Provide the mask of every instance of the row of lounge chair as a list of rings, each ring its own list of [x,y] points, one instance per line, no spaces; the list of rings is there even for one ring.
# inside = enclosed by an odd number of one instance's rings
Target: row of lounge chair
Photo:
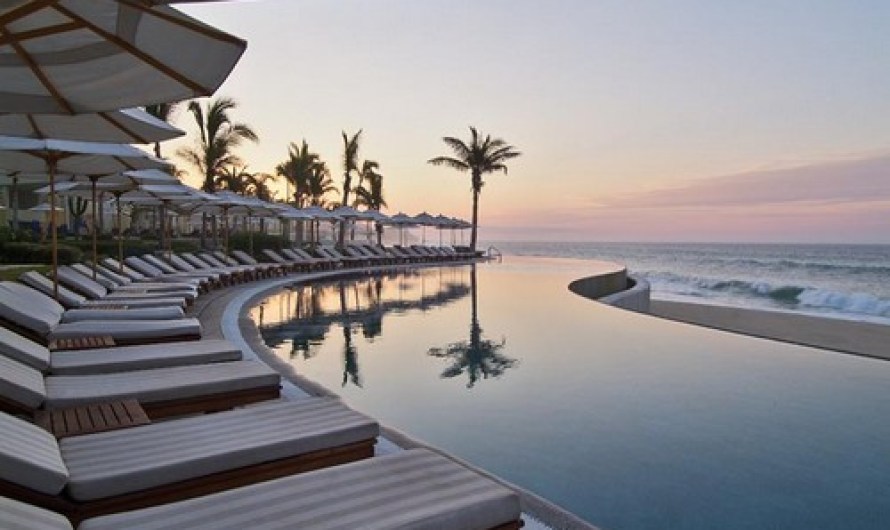
[[[519,528],[521,524],[517,494],[433,452],[417,449],[371,459],[379,432],[378,423],[331,398],[279,399],[280,376],[261,362],[242,359],[242,352],[226,340],[201,340],[201,323],[185,314],[199,296],[210,289],[298,270],[293,264],[261,263],[248,256],[215,254],[129,257],[122,263],[108,259],[96,270],[81,264],[58,268],[59,301],[52,299],[53,285],[47,277],[34,272],[24,273],[18,282],[0,282],[0,483],[0,528],[243,528],[249,526],[303,528]],[[53,421],[76,423],[84,408],[135,399],[146,414],[148,423],[88,434],[54,435],[38,424],[42,413],[59,412]],[[317,256],[312,266],[351,267],[360,260],[336,262]]]

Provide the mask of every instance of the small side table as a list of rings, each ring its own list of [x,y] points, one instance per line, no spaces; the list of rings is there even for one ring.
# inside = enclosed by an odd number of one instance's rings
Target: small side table
[[[133,399],[119,401],[93,404],[76,407],[45,410],[35,413],[35,423],[54,435],[56,438],[101,432],[142,425],[150,423],[148,416],[137,400]]]

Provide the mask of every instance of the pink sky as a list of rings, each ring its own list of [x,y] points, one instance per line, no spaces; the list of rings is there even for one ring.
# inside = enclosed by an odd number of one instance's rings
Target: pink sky
[[[532,239],[642,241],[724,241],[889,243],[890,239],[890,155],[885,155],[788,168],[755,171],[719,177],[682,181],[670,187],[633,192],[586,196],[583,206],[550,209],[516,208],[503,212],[489,212],[484,219],[483,236],[488,239],[528,240]]]

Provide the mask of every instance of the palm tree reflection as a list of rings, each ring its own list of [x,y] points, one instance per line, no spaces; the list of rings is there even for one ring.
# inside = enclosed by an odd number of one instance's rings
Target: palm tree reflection
[[[516,366],[518,361],[500,353],[506,345],[506,338],[494,342],[483,337],[483,332],[478,319],[476,266],[472,265],[470,273],[471,287],[471,315],[470,336],[468,341],[461,341],[452,343],[443,348],[435,347],[429,349],[428,354],[434,357],[452,360],[452,364],[442,372],[441,378],[453,378],[466,373],[468,378],[467,388],[472,388],[480,379],[496,378],[502,375],[507,370]]]

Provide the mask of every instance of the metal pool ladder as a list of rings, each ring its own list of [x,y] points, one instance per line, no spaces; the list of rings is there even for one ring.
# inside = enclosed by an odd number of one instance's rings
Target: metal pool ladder
[[[499,262],[502,262],[502,254],[500,250],[492,245],[488,247],[485,253],[486,259],[491,260],[495,259]]]

